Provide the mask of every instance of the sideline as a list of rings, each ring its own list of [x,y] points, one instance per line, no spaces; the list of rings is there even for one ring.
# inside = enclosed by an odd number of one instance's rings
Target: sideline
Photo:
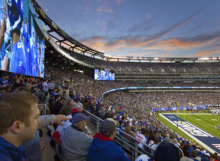
[[[178,129],[179,129],[194,140],[204,147],[206,149],[212,153],[213,153],[217,152],[211,148],[201,141],[189,133],[179,126]],[[170,120],[164,116],[162,115],[164,114],[160,114],[161,118],[162,117],[171,123],[172,125],[177,126],[177,125]],[[169,113],[172,114],[174,113]],[[168,114],[167,112],[166,114]]]

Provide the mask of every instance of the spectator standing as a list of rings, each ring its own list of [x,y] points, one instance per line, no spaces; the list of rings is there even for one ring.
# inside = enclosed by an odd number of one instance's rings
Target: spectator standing
[[[6,87],[5,86],[10,84],[12,84],[8,81],[9,77],[8,73],[5,73],[5,72],[1,74],[2,78],[0,78],[0,86]]]
[[[49,80],[44,80],[43,84],[42,82],[43,90],[45,93],[47,97],[48,91],[48,83],[47,85],[48,81]]]
[[[130,160],[122,148],[117,145],[113,140],[115,138],[116,134],[116,129],[117,125],[115,121],[113,119],[109,118],[108,118],[104,120],[101,125],[101,133],[98,133],[94,135],[94,138],[89,149],[88,155],[87,157],[87,161],[130,161]]]
[[[65,102],[67,101],[63,98],[59,100],[53,105],[55,106],[51,107],[51,114],[53,114],[57,115],[60,109],[62,108],[63,104],[67,103]]]
[[[51,80],[48,84],[48,89],[50,96],[51,94],[51,92],[55,89],[55,85],[53,80]]]
[[[49,105],[49,107],[50,111],[51,111],[53,107],[56,103],[56,102],[60,100],[60,96],[59,95],[55,95],[53,99],[52,100],[52,101]]]
[[[62,138],[61,148],[64,158],[68,160],[69,161],[86,161],[87,155],[89,148],[90,145],[93,139],[93,138],[85,134],[86,121],[90,119],[90,118],[81,113],[76,113],[72,118],[72,125],[68,127],[67,127]]]

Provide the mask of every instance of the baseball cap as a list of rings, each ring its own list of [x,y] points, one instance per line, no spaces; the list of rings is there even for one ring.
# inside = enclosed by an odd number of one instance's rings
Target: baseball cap
[[[13,73],[13,74],[10,75],[10,77],[13,77],[17,75]]]
[[[85,120],[90,120],[90,117],[88,117],[81,113],[79,113],[75,114],[72,118],[72,123],[78,123]]]
[[[71,110],[71,114],[72,114],[76,112],[81,112],[82,114],[82,110],[77,109],[79,108],[74,108]]]
[[[9,74],[4,72],[4,73],[1,74],[1,76],[9,76]]]
[[[104,120],[101,125],[101,130],[99,131],[103,134],[108,134],[114,131],[118,125],[118,121],[117,123],[114,119],[110,118],[108,118]]]
[[[156,149],[155,154],[154,153],[155,160],[160,161],[176,161],[180,159],[178,155],[178,153],[177,148],[173,147],[176,145],[173,145],[170,143],[161,142]]]
[[[136,161],[150,161],[150,158],[146,155],[142,154],[144,155],[141,155],[134,160]]]

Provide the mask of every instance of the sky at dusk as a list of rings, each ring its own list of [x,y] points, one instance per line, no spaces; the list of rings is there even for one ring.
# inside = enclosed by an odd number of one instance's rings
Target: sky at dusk
[[[220,0],[37,0],[37,1],[47,14],[59,27],[65,31],[76,40],[92,48],[109,55],[126,56],[164,57],[213,57],[220,56]]]

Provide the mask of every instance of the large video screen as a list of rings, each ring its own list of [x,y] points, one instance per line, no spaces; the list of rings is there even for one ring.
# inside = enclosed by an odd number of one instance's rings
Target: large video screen
[[[0,70],[3,70],[15,73],[32,76],[39,77],[44,77],[44,48],[45,44],[44,37],[42,33],[35,20],[36,14],[34,18],[29,7],[29,4],[27,0],[0,0]]]
[[[94,79],[97,80],[102,80],[111,81],[115,80],[115,73],[112,73],[106,70],[94,69]]]

